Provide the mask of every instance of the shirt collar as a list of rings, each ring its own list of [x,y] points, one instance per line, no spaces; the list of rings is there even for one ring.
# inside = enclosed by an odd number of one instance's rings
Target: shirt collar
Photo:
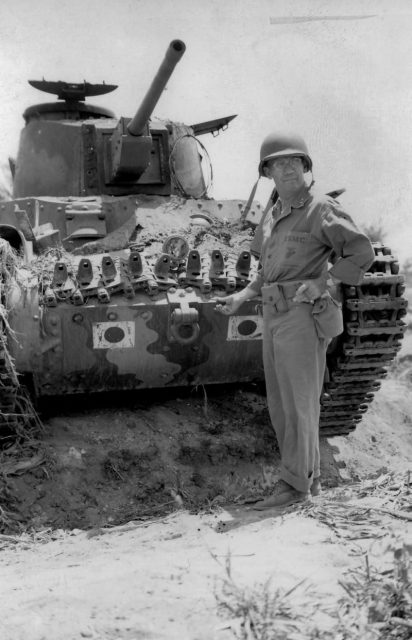
[[[300,208],[304,206],[310,196],[310,187],[304,185],[298,192],[291,201],[290,200],[286,206],[286,209],[289,210],[293,208]],[[279,199],[282,204],[282,209],[285,205],[282,201],[280,197]]]
[[[272,214],[275,219],[279,219],[284,217],[290,214],[293,208],[294,209],[300,208],[304,206],[310,197],[310,187],[304,185],[298,192],[291,201],[285,202],[279,197],[274,207],[273,206]]]

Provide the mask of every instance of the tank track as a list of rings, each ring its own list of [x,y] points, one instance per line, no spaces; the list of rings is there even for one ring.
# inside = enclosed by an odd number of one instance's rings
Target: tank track
[[[328,379],[325,383],[321,399],[320,436],[328,437],[348,434],[354,430],[361,420],[387,372],[388,368],[400,349],[406,325],[401,319],[406,315],[407,301],[403,296],[405,289],[403,276],[399,274],[399,264],[391,254],[390,248],[379,243],[373,243],[375,254],[375,261],[358,286],[342,286],[344,331],[333,343],[327,357]]]

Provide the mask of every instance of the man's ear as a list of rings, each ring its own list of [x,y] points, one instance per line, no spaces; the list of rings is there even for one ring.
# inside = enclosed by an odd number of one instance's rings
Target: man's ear
[[[268,174],[268,168],[266,164],[262,166],[262,172],[264,177],[269,178],[270,176]]]

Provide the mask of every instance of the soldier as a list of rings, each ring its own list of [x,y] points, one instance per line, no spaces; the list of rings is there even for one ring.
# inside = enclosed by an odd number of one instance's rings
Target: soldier
[[[280,477],[269,497],[256,503],[256,509],[284,506],[307,499],[310,491],[316,496],[320,489],[319,423],[320,399],[325,373],[327,347],[331,339],[343,331],[341,304],[331,295],[339,282],[357,285],[374,260],[374,251],[368,238],[362,233],[336,200],[315,190],[305,179],[305,174],[312,171],[312,161],[304,141],[299,135],[274,133],[264,139],[260,152],[259,175],[274,180],[275,191],[257,229],[251,250],[260,254],[261,267],[256,278],[242,291],[220,298],[215,308],[223,314],[234,314],[244,301],[261,295],[263,304],[263,358],[268,407],[272,424],[277,437],[281,458]]]

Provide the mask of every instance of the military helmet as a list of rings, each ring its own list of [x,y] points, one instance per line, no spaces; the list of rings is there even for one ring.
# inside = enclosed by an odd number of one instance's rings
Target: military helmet
[[[281,156],[302,156],[304,159],[305,170],[312,171],[312,161],[305,142],[302,137],[294,133],[282,133],[274,132],[265,137],[261,146],[260,152],[259,175],[263,177],[263,167],[266,161]]]

